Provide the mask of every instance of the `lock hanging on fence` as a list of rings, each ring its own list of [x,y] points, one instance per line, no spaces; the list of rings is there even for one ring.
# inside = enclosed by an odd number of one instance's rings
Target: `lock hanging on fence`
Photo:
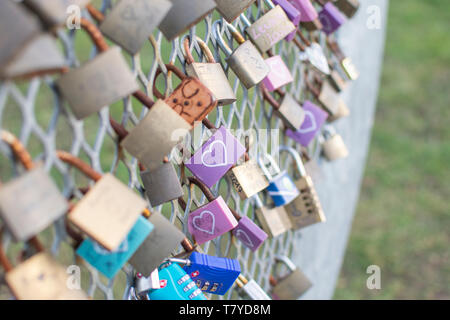
[[[300,23],[301,19],[301,15],[300,11],[287,0],[272,0],[273,5],[279,5],[284,11],[289,19],[293,24],[295,28],[297,29]],[[284,38],[287,41],[291,41],[295,38],[296,32],[296,30],[295,30],[290,33]]]
[[[277,255],[275,259],[277,263],[282,263],[289,269],[290,273],[287,275],[278,279],[273,279],[276,280],[271,282],[274,284],[272,291],[273,298],[279,300],[295,300],[307,291],[312,285],[310,281],[302,271],[298,268],[295,265],[287,256],[283,256]]]
[[[321,30],[323,27],[316,10],[312,4],[310,0],[289,0],[291,4],[299,10],[301,14],[300,24],[307,30],[311,32],[312,31]]]
[[[326,221],[326,219],[323,211],[311,177],[307,173],[300,156],[295,149],[284,146],[279,147],[280,152],[286,151],[293,156],[297,168],[300,175],[300,179],[296,180],[295,184],[298,190],[300,190],[300,195],[289,204],[285,208],[291,221],[293,229],[298,229],[317,223]]]
[[[332,2],[326,2],[326,4],[324,0],[316,1],[324,6],[319,13],[319,18],[323,26],[322,31],[329,35],[333,33],[337,30],[347,21],[346,17],[342,14]]]
[[[238,43],[239,45],[233,52],[225,42],[220,34],[220,30],[223,24],[219,19],[213,23],[212,29],[213,35],[219,46],[224,52],[226,55],[226,61],[228,65],[234,72],[239,79],[246,88],[249,89],[257,85],[269,74],[270,70],[256,47],[249,40],[245,40],[235,27],[225,22],[226,26]]]
[[[244,297],[245,298],[249,298],[252,300],[272,300],[269,296],[259,285],[256,281],[252,279],[248,280],[243,276],[241,274],[236,281],[237,287],[238,285],[240,295]]]
[[[229,170],[227,174],[232,184],[242,199],[246,199],[251,197],[255,194],[267,188],[269,184],[267,179],[263,172],[255,160],[251,159],[242,164],[234,167],[230,170]]]
[[[217,4],[217,9],[226,21],[230,23],[234,21],[240,14],[253,4],[256,0],[214,0]]]
[[[272,238],[278,237],[280,235],[290,230],[293,227],[285,210],[284,207],[279,207],[269,208],[264,205],[260,198],[258,194],[253,196],[256,207],[256,216],[264,231]]]
[[[358,10],[360,5],[359,1],[357,0],[338,0],[334,2],[335,6],[347,16],[347,18],[352,18]]]
[[[334,127],[328,126],[324,128],[323,134],[319,137],[319,141],[322,146],[323,153],[327,160],[333,161],[347,157],[349,153],[347,148],[342,138],[342,136],[337,133]]]
[[[186,72],[188,76],[197,78],[210,90],[217,100],[218,106],[228,105],[233,103],[237,100],[235,94],[232,89],[221,65],[215,61],[214,56],[205,42],[198,37],[196,37],[196,41],[207,59],[207,63],[203,63],[195,62],[189,49],[189,35],[183,40],[186,63]]]
[[[269,74],[264,79],[262,83],[267,89],[270,92],[274,91],[290,83],[294,80],[292,75],[288,68],[282,59],[280,55],[275,55],[270,57],[265,60],[266,64],[269,66],[270,70]]]

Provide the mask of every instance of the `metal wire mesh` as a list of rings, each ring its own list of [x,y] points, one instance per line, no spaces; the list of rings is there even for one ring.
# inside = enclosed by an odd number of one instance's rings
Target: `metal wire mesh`
[[[31,153],[35,161],[41,161],[59,184],[66,197],[74,193],[79,197],[76,186],[85,185],[89,182],[69,168],[56,157],[55,150],[63,149],[88,161],[94,169],[102,173],[111,172],[116,175],[124,182],[140,191],[143,196],[137,161],[121,151],[118,147],[116,136],[110,125],[109,118],[110,114],[128,128],[135,126],[147,111],[129,97],[109,107],[103,108],[98,114],[83,121],[76,120],[58,94],[54,84],[55,76],[46,76],[23,82],[4,82],[0,84],[0,127],[16,134]],[[223,125],[229,128],[243,128],[244,134],[253,129],[280,129],[281,121],[272,115],[272,108],[264,102],[258,89],[248,90],[241,86],[239,80],[230,72],[211,32],[212,22],[220,18],[215,12],[188,31],[189,36],[199,35],[212,49],[216,60],[222,64],[239,99],[231,105],[218,108],[207,117],[217,126]],[[239,259],[243,275],[249,279],[253,278],[267,291],[271,288],[268,279],[273,267],[275,254],[289,255],[299,237],[299,232],[289,231],[283,235],[265,242],[255,254],[234,240],[228,234],[202,245],[205,253]],[[40,235],[52,253],[67,265],[76,264],[82,266],[83,288],[91,297],[111,299],[129,298],[129,288],[132,283],[134,270],[127,264],[113,280],[106,279],[93,268],[77,258],[68,240],[62,219]],[[140,53],[133,57],[128,57],[135,75],[148,95],[158,66],[163,68],[163,63],[172,63],[183,68],[184,56],[181,48],[183,37],[168,43],[159,31],[155,31],[153,44],[149,41]],[[305,98],[306,92],[302,77],[305,66],[298,58],[299,49],[292,43],[284,41],[273,48],[273,52],[282,56],[294,76],[295,81],[286,88],[296,99]],[[69,66],[76,67],[84,60],[94,57],[97,53],[94,45],[88,55],[81,43],[87,39],[82,30],[60,30],[57,35],[62,46]],[[186,188],[188,206],[184,211],[174,202],[151,209],[161,212],[187,234],[187,216],[193,205],[200,205],[207,200],[197,191],[192,193]],[[229,182],[224,177],[212,191],[216,194],[220,193],[229,205],[254,220],[254,206],[251,200],[242,201]],[[0,143],[0,149],[3,154],[0,171],[3,182],[11,179],[22,171],[6,145]],[[9,255],[14,256],[23,245],[13,243],[8,233],[4,233],[3,243]],[[253,22],[267,10],[263,1],[258,1],[258,9],[247,10],[246,14]],[[268,150],[269,141],[263,139],[257,141],[257,152],[277,153],[275,149]],[[116,1],[103,0],[101,9],[106,15]],[[191,44],[196,59],[203,59],[203,54],[194,40]],[[292,172],[291,159],[283,158],[279,166]],[[285,137],[280,130],[279,143],[295,147],[294,143]],[[193,150],[197,150],[210,133],[204,129],[202,133],[203,140],[194,143]],[[218,298],[231,299],[239,298],[235,290],[231,290],[224,296]],[[231,35],[223,29],[223,34],[230,47],[235,47]],[[1,285],[0,297],[11,297],[5,285]],[[166,88],[169,92],[175,86],[170,78]],[[87,11],[83,11],[83,16],[92,20]],[[233,25],[242,28],[238,19]]]

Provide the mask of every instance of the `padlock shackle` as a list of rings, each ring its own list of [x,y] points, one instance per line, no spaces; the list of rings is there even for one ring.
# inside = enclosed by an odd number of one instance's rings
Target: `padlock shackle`
[[[156,81],[158,77],[163,72],[162,70],[159,66],[155,74],[152,89],[153,94],[159,99],[164,99],[167,97],[166,96],[159,92],[157,88],[156,87]],[[184,80],[187,76],[178,68],[175,65],[171,64],[165,64],[165,66],[167,70],[173,72],[180,80]]]
[[[59,159],[77,169],[89,178],[97,182],[97,181],[101,179],[102,175],[96,171],[89,165],[83,161],[79,158],[73,155],[68,152],[60,150],[56,150],[56,154]]]
[[[294,159],[296,163],[297,169],[302,177],[307,176],[307,173],[303,163],[301,157],[297,151],[294,148],[285,146],[281,146],[280,145],[279,150],[280,153],[284,151],[289,153]]]
[[[278,263],[282,263],[286,265],[290,272],[294,272],[297,268],[297,267],[290,259],[290,258],[284,255],[275,255],[274,258],[275,262],[274,266],[275,268]],[[275,286],[278,282],[277,278],[271,275],[270,274],[269,281],[272,286]]]
[[[196,36],[196,41],[198,44],[201,50],[205,56],[208,63],[216,63],[216,62],[212,53],[208,46],[200,37]],[[191,64],[195,62],[195,61],[190,50],[190,36],[188,35],[187,34],[183,41],[183,46],[186,62],[187,64]]]
[[[346,56],[335,39],[331,36],[327,36],[326,39],[326,43],[329,48],[340,62],[347,58],[346,57]]]
[[[9,145],[14,155],[20,162],[26,170],[32,170],[35,166],[32,160],[31,156],[25,147],[17,137],[10,132],[5,130],[0,130],[0,139]]]
[[[273,179],[273,176],[269,171],[266,166],[264,159],[265,158],[269,160],[270,165],[274,167],[277,175],[278,174],[281,173],[281,169],[280,168],[273,158],[272,156],[267,153],[262,153],[262,156],[259,156],[257,161],[262,170],[266,176],[269,180],[269,181]]]
[[[311,41],[305,37],[300,29],[301,28],[297,28],[296,32],[297,34],[301,39],[304,44],[308,47],[312,46],[311,45]]]
[[[222,20],[218,20],[213,23],[212,28],[212,34],[216,41],[218,45],[227,56],[227,57],[231,56],[233,52],[232,50],[226,43],[221,35],[221,31],[220,30],[223,26]]]
[[[264,1],[270,9],[274,9],[275,8],[275,4],[270,0],[264,0]]]

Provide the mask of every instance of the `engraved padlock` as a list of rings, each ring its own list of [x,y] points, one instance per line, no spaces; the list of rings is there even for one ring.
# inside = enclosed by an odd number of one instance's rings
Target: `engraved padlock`
[[[185,271],[177,263],[173,263],[169,261],[166,261],[159,266],[160,288],[150,290],[147,297],[151,300],[207,300],[207,299],[201,290]]]
[[[349,153],[347,148],[341,136],[335,132],[335,128],[331,126],[327,126],[324,130],[323,135],[319,136],[319,141],[321,144],[323,153],[327,160],[332,161],[339,159],[346,158]]]
[[[114,277],[127,262],[153,229],[153,225],[144,217],[140,216],[126,237],[116,250],[112,251],[107,250],[91,239],[85,239],[77,249],[76,253],[88,263],[103,274],[106,277],[110,279]]]
[[[290,83],[294,80],[292,75],[289,69],[284,62],[280,55],[275,55],[264,60],[269,67],[270,71],[266,78],[262,82],[269,92],[275,91],[277,89]]]
[[[122,55],[119,47],[113,47],[97,55],[93,60],[89,61],[80,67],[69,71],[61,76],[56,83],[61,92],[68,102],[74,114],[77,119],[82,119],[101,109],[105,106],[115,102],[120,99],[138,90],[139,88],[134,76]]]
[[[302,108],[290,94],[282,92],[282,99],[279,103],[268,91],[262,83],[259,88],[263,94],[264,99],[268,101],[273,108],[275,113],[283,122],[286,127],[292,130],[298,130],[301,126],[305,118],[305,114]],[[278,90],[277,94],[281,94]]]
[[[215,0],[217,4],[217,9],[221,15],[225,18],[226,21],[230,23],[234,21],[237,17],[251,5],[257,0]]]
[[[188,229],[193,238],[199,245],[216,238],[233,229],[239,224],[230,209],[222,197],[222,196],[215,197],[207,187],[196,178],[190,177],[189,179],[191,187],[195,184],[199,187],[206,197],[209,202],[190,212],[188,218]]]
[[[235,93],[231,87],[227,77],[220,63],[216,63],[213,55],[206,43],[198,37],[196,37],[196,43],[199,45],[207,60],[207,63],[203,63],[195,62],[189,49],[189,37],[186,37],[184,41],[183,40],[186,60],[186,72],[188,76],[197,78],[210,90],[217,100],[218,106],[228,105],[234,103],[236,99]]]
[[[35,166],[31,161],[31,157],[17,138],[10,133],[2,130],[1,133],[1,139],[5,142],[10,145],[14,154],[18,157],[22,164],[27,170],[27,172],[0,187],[0,217],[16,241],[23,241],[28,240],[42,231],[55,221],[64,215],[68,209],[68,205],[66,200],[45,170],[42,165]]]
[[[186,272],[202,291],[205,292],[220,295],[224,295],[230,288],[241,273],[240,265],[238,260],[224,257],[217,257],[197,252],[194,252],[186,259],[169,258],[168,261],[184,264],[183,268]]]
[[[285,207],[287,213],[292,223],[292,229],[298,229],[317,223],[326,221],[326,219],[323,211],[311,177],[307,173],[300,156],[293,148],[282,146],[279,148],[280,152],[287,151],[293,156],[300,176],[295,182],[296,187],[300,190],[300,195],[293,201]]]
[[[84,300],[88,298],[86,294],[80,289],[70,288],[68,285],[68,276],[67,269],[54,259],[50,254],[43,251],[42,244],[36,240],[30,243],[35,247],[38,252],[26,260],[15,267],[7,259],[1,242],[2,234],[0,234],[0,254],[3,258],[0,262],[6,272],[4,276],[6,282],[16,299],[23,300]]]
[[[105,35],[132,55],[135,55],[142,47],[152,33],[172,7],[172,2],[168,0],[120,0],[108,14],[100,25],[100,29]]]
[[[276,207],[270,208],[264,205],[258,194],[255,194],[253,197],[256,207],[255,213],[258,220],[263,230],[267,233],[270,238],[274,238],[279,236],[288,231],[292,228],[292,225],[286,211],[285,211],[284,207]]]
[[[243,216],[238,219],[238,223],[237,227],[233,229],[232,233],[243,245],[253,251],[257,251],[260,247],[268,237],[267,233],[260,228],[250,219],[246,216]]]
[[[289,0],[291,4],[299,10],[301,14],[300,24],[309,31],[313,31],[322,29],[322,25],[319,19],[318,14],[316,10],[312,4],[310,0]]]
[[[227,174],[231,182],[235,189],[243,200],[251,197],[255,194],[267,188],[269,183],[267,179],[259,166],[255,160],[251,159],[242,164],[234,167],[230,170],[229,170]]]
[[[311,281],[307,277],[287,256],[276,255],[275,259],[277,263],[282,263],[288,268],[290,273],[277,279],[273,279],[276,281],[271,281],[274,285],[272,291],[272,298],[279,300],[296,300],[308,290],[312,285]]]
[[[143,242],[128,262],[140,273],[147,278],[162,262],[166,258],[175,250],[177,249],[181,242],[185,239],[185,235],[180,230],[161,214],[157,212],[153,212],[150,216],[149,221],[154,227],[153,231],[150,234]]]
[[[182,0],[171,0],[172,6],[165,17],[159,25],[159,28],[166,38],[170,41],[183,33],[196,24],[214,10],[216,6],[216,2],[212,0],[192,0],[188,1]]]
[[[307,99],[303,104],[303,110],[305,114],[305,119],[299,129],[295,131],[288,129],[286,131],[286,135],[302,145],[303,146],[308,146],[320,130],[322,126],[325,122],[328,117],[328,113],[324,111],[319,107]]]
[[[189,160],[185,161],[185,166],[200,180],[209,187],[215,185],[244,154],[246,149],[231,133],[226,127],[221,126],[203,145]]]
[[[335,6],[345,14],[348,18],[352,18],[358,10],[360,5],[359,1],[357,0],[338,0],[334,1]]]
[[[218,20],[214,22],[212,28],[214,37],[219,46],[226,53],[226,61],[228,65],[234,72],[244,86],[249,89],[257,85],[269,74],[270,70],[257,48],[253,44],[250,40],[246,41],[233,25],[224,22],[230,31],[239,44],[239,45],[233,52],[223,39],[221,35],[222,21]]]
[[[162,100],[157,100],[153,106],[141,121],[129,133],[121,142],[122,147],[144,164],[147,169],[154,170],[160,167],[165,156],[171,152],[172,148],[176,145],[188,134],[192,127],[187,121],[183,118],[170,106]]]
[[[147,202],[126,185],[109,173],[102,176],[80,159],[64,151],[55,151],[59,159],[78,169],[89,178],[96,182],[84,196],[72,209],[68,215],[68,220],[93,239],[109,251],[113,251],[117,249],[135,224],[139,217],[147,206]]]
[[[0,1],[0,27],[2,39],[0,45],[0,74],[2,74],[3,68],[14,59],[14,58],[22,49],[25,45],[41,32],[40,24],[37,18],[29,14],[25,8],[19,3],[11,1]]]
[[[140,174],[146,193],[152,207],[155,207],[183,196],[184,194],[178,176],[172,163],[167,162],[152,170],[146,170]]]
[[[340,26],[344,24],[347,20],[345,16],[340,12],[332,2],[327,2],[319,13],[319,18],[323,26],[322,31],[328,35],[333,33],[340,28]]]
[[[243,296],[245,298],[249,298],[252,300],[272,300],[266,292],[259,285],[256,281],[252,279],[248,280],[243,276],[241,274],[236,281],[236,283],[239,288],[239,294]]]
[[[262,157],[259,158],[258,161],[262,169],[269,181],[269,186],[265,189],[271,197],[274,203],[274,206],[277,207],[283,206],[289,203],[295,199],[299,195],[299,191],[296,187],[292,180],[287,171],[282,172],[271,155],[265,153],[265,157],[269,160],[269,168],[266,165]],[[270,173],[269,169],[270,168],[272,171]]]
[[[287,0],[272,0],[272,1],[275,5],[279,5],[285,12],[288,17],[297,29],[298,28],[301,18],[301,14],[299,10],[295,7]],[[285,37],[286,42],[287,41],[291,41],[295,38],[296,32],[296,30],[294,30]]]
[[[166,64],[166,69],[174,73],[181,81],[181,82],[167,98],[157,90],[156,83],[157,78],[162,72],[161,68],[158,68],[155,74],[153,86],[153,94],[159,99],[164,99],[164,102],[174,110],[192,126],[201,121],[217,106],[217,100],[213,94],[199,79],[192,77],[188,77],[178,68],[171,64]]]
[[[245,31],[251,40],[261,53],[265,53],[267,51],[280,41],[296,30],[296,26],[292,23],[283,9],[278,5],[274,5],[271,0],[265,0],[265,3],[269,6],[270,10],[257,20],[255,22],[251,23],[245,15],[241,14],[240,17],[245,26]]]

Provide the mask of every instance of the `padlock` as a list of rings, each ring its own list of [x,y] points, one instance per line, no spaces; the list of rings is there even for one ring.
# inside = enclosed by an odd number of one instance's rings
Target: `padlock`
[[[317,77],[314,78],[315,83],[319,84],[319,88],[312,85],[309,79],[305,78],[306,87],[316,98],[322,107],[328,112],[330,116],[334,116],[336,117],[339,113],[342,107],[345,103],[340,96],[339,92],[337,92],[327,79],[323,80]]]
[[[325,222],[326,219],[323,211],[311,177],[307,173],[300,156],[293,148],[282,146],[279,148],[280,152],[286,151],[290,153],[293,157],[300,175],[300,179],[296,180],[295,183],[296,187],[300,190],[300,195],[293,201],[285,207],[292,224],[292,228],[296,230],[319,222]]]
[[[338,43],[331,37],[327,37],[326,41],[328,46],[338,60],[341,66],[347,77],[351,80],[355,80],[359,77],[359,73],[356,67],[353,63],[350,58],[345,56]]]
[[[85,174],[89,178],[97,182],[72,209],[68,215],[68,220],[109,251],[115,251],[126,237],[146,207],[148,203],[139,196],[125,184],[109,173],[102,176],[80,159],[64,151],[57,150],[56,153],[59,159],[73,166]]]
[[[343,78],[337,70],[333,69],[330,73],[327,78],[328,78],[329,82],[337,92],[340,92],[344,91],[347,86],[347,82]]]
[[[188,231],[199,245],[216,238],[233,229],[239,224],[221,195],[215,198],[208,188],[197,179],[191,177],[189,178],[191,185],[195,184],[200,187],[209,202],[193,211],[188,215]]]
[[[159,28],[166,38],[170,41],[183,33],[196,24],[214,10],[216,6],[215,0],[192,0],[188,1],[182,0],[170,0],[172,3],[172,7],[159,25]]]
[[[282,59],[280,55],[275,55],[265,60],[266,64],[270,67],[270,71],[266,78],[262,82],[269,92],[275,91],[277,89],[290,83],[294,80],[292,75],[290,71]]]
[[[148,237],[147,237],[128,262],[140,273],[147,278],[153,271],[156,268],[160,265],[162,261],[170,255],[172,251],[176,250],[180,243],[185,239],[185,235],[181,231],[162,215],[158,212],[154,212],[150,215],[149,222],[153,224],[154,228]]]
[[[299,195],[299,191],[296,187],[286,170],[282,172],[271,155],[265,153],[265,157],[269,160],[270,167],[274,169],[275,173],[275,176],[273,176],[266,166],[262,158],[258,159],[260,165],[264,173],[269,181],[269,186],[265,189],[271,197],[274,203],[274,207],[278,207],[286,205],[295,199]]]
[[[188,134],[192,126],[166,103],[162,100],[157,100],[151,109],[135,128],[133,128],[125,138],[121,142],[122,147],[144,164],[145,167],[151,171],[160,167],[164,158],[172,149],[179,142]]]
[[[152,170],[142,171],[140,175],[144,185],[146,194],[152,207],[155,207],[183,196],[184,194],[178,176],[172,163],[167,162]]]
[[[296,43],[298,47],[299,47],[301,51],[299,55],[299,60],[309,62],[310,65],[316,70],[326,75],[330,75],[330,71],[329,64],[327,58],[324,53],[322,46],[317,43],[318,42],[308,40],[302,33],[300,30],[297,30],[297,33],[305,44],[305,47],[301,46],[300,47],[300,43]]]
[[[352,18],[358,10],[360,5],[360,4],[358,0],[335,0],[334,2],[335,6],[345,14],[348,18]]]
[[[346,17],[340,12],[332,2],[327,2],[319,13],[319,18],[323,26],[322,31],[329,35],[335,32],[342,25],[347,21]]]
[[[149,300],[207,300],[207,299],[201,290],[185,271],[177,263],[173,263],[169,261],[166,261],[159,267],[160,289],[153,289],[149,291],[148,296]]]
[[[74,114],[77,119],[82,119],[101,109],[105,106],[115,102],[120,99],[138,90],[139,88],[134,76],[122,55],[119,47],[114,47],[97,55],[93,60],[89,61],[80,67],[62,75],[56,82],[57,85],[63,95],[67,100]]]
[[[323,27],[319,19],[318,14],[316,10],[312,4],[310,0],[289,0],[290,3],[299,10],[301,14],[300,23],[305,29],[311,32],[312,31],[320,30]]]
[[[217,9],[221,15],[225,18],[226,21],[230,23],[234,21],[237,17],[251,5],[257,0],[215,0],[217,4]]]
[[[349,153],[347,148],[341,136],[336,133],[335,129],[331,126],[326,126],[323,133],[319,138],[319,142],[321,143],[323,153],[327,160],[332,161],[339,159],[346,158]]]
[[[273,208],[265,207],[258,194],[255,194],[253,197],[256,207],[255,213],[257,218],[263,229],[268,235],[271,238],[275,238],[288,231],[293,227],[286,212],[284,207],[275,207]]]
[[[31,161],[31,157],[19,140],[9,132],[1,130],[1,139],[10,145],[13,152],[19,159],[27,170],[26,173],[0,187],[0,215],[4,223],[17,242],[28,240],[42,231],[65,214],[68,208],[67,202],[45,170],[42,165],[35,166]]]
[[[217,105],[217,100],[213,94],[199,79],[192,77],[188,77],[178,68],[171,64],[166,64],[166,69],[172,72],[182,80],[176,89],[167,97],[160,93],[156,87],[156,79],[162,72],[161,68],[158,68],[155,74],[153,86],[153,94],[159,99],[164,99],[164,102],[174,110],[192,126],[194,126],[196,122],[202,121]]]
[[[252,300],[272,300],[269,296],[259,285],[256,281],[252,279],[248,280],[243,276],[241,274],[236,281],[236,283],[239,288],[239,293],[245,298],[249,298]]]
[[[225,22],[227,27],[239,44],[239,45],[233,52],[225,42],[220,34],[223,23],[220,19],[214,22],[212,27],[213,35],[219,46],[226,53],[226,61],[228,65],[234,72],[244,86],[249,89],[257,85],[269,74],[270,70],[256,47],[248,40],[246,41],[234,26]]]
[[[183,42],[186,60],[186,72],[188,76],[197,78],[210,90],[217,100],[218,106],[228,105],[233,103],[237,100],[235,94],[232,89],[221,65],[215,61],[214,56],[205,42],[198,37],[197,36],[196,40],[207,59],[207,63],[201,63],[195,62],[189,50],[189,39],[187,36]]]
[[[0,262],[6,273],[4,277],[8,286],[15,297],[20,300],[83,300],[88,299],[87,295],[81,289],[71,288],[68,285],[68,274],[66,268],[60,264],[49,254],[43,251],[42,244],[36,240],[30,243],[36,247],[37,253],[14,268],[7,258],[0,239]]]
[[[172,6],[172,2],[168,0],[120,0],[108,14],[100,26],[100,31],[131,54],[135,55],[142,47],[154,30],[161,22]]]
[[[224,295],[230,288],[241,273],[240,265],[238,260],[224,257],[217,257],[197,252],[193,252],[188,259],[183,259],[169,258],[169,261],[184,264],[183,268],[185,271],[203,292],[205,292],[220,295]]]
[[[159,271],[157,268],[149,275],[151,276],[146,277],[140,273],[138,272],[136,273],[134,281],[134,288],[136,293],[139,298],[143,297],[145,298],[150,290],[155,289],[160,289],[161,287],[159,275]]]
[[[13,60],[16,55],[19,54],[23,47],[36,36],[41,32],[40,24],[37,18],[33,16],[19,3],[11,1],[0,1],[0,29],[2,34],[2,38],[0,46],[0,75],[4,67]]]
[[[245,148],[231,133],[226,127],[221,126],[203,145],[190,159],[185,162],[185,165],[196,177],[210,188],[221,179],[245,152]]]
[[[327,122],[329,122],[330,123],[342,118],[346,117],[350,115],[350,111],[345,102],[341,99],[339,99],[339,107],[337,113],[334,114],[328,117]]]
[[[281,262],[289,269],[290,273],[278,280],[275,280],[276,284],[274,286],[272,290],[272,295],[274,299],[281,300],[296,300],[302,295],[310,288],[311,288],[312,284],[305,274],[298,268],[295,265],[289,258],[285,256],[281,256],[277,255],[275,258],[277,262]]]
[[[251,197],[255,194],[267,188],[269,184],[264,174],[261,169],[255,161],[251,159],[252,160],[247,161],[240,165],[236,166],[229,170],[227,174],[231,182],[235,189],[243,200]]]
[[[283,9],[279,5],[275,6],[270,0],[265,0],[266,3],[271,9],[256,21],[251,24],[245,15],[241,14],[241,19],[245,26],[245,31],[251,40],[261,53],[265,53],[276,44],[297,29],[295,25],[291,22]]]
[[[127,262],[153,229],[153,225],[144,217],[140,216],[137,221],[128,234],[125,239],[116,250],[110,251],[105,249],[94,241],[90,239],[85,239],[81,244],[76,251],[77,254],[106,277],[110,279],[114,277]]]
[[[260,228],[250,219],[246,216],[243,216],[238,219],[238,223],[237,227],[233,229],[232,233],[243,245],[253,251],[257,251],[263,243],[268,237],[267,233]]]
[[[286,127],[293,130],[296,130],[300,128],[305,118],[305,114],[302,108],[289,93],[283,93],[282,100],[280,104],[268,91],[262,83],[259,88],[263,94],[264,99],[267,100],[274,109],[274,113],[281,119]],[[281,92],[276,92],[279,94]]]
[[[294,25],[296,28],[299,26],[301,18],[301,14],[299,10],[295,7],[287,0],[272,0],[272,2],[276,5],[278,5],[283,9],[290,20]],[[286,42],[287,41],[291,41],[295,38],[296,32],[296,30],[294,30],[285,37]]]
[[[300,127],[297,131],[293,131],[289,129],[286,130],[286,135],[302,145],[303,146],[308,146],[313,139],[320,130],[322,126],[325,122],[328,117],[328,114],[309,100],[306,100],[303,104],[303,109],[305,113],[305,119]]]

